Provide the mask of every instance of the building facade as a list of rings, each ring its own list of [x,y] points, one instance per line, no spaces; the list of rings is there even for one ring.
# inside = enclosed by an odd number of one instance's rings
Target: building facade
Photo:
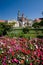
[[[25,17],[24,18],[24,14],[20,15],[20,11],[18,11],[17,18],[17,19],[19,23],[20,28],[21,27],[32,26],[33,22],[32,20]]]
[[[16,20],[8,20],[8,23],[16,23],[12,26],[15,27],[19,27],[19,22]]]

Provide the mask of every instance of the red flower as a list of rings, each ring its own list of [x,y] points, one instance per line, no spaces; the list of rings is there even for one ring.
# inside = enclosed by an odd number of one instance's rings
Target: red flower
[[[30,50],[27,50],[27,53],[30,54]]]
[[[40,57],[40,53],[39,52],[37,56]]]
[[[13,57],[15,53],[15,52],[13,50],[11,53]]]
[[[25,53],[25,49],[22,49],[22,52]]]
[[[25,50],[25,54],[28,54],[26,55],[30,54],[30,50]]]
[[[21,49],[23,50],[21,51],[25,54],[30,54],[30,50]]]

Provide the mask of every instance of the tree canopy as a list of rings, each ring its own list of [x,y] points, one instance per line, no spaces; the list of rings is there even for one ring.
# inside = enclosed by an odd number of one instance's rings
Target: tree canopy
[[[6,35],[8,31],[12,29],[12,28],[15,23],[10,23],[4,22],[0,22],[0,36],[5,35]]]

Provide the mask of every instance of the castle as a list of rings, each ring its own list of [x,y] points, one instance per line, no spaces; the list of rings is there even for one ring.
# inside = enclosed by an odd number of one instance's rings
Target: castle
[[[26,17],[25,18],[23,12],[21,16],[20,13],[20,11],[18,11],[17,16],[17,20],[13,19],[14,20],[0,20],[0,22],[6,22],[10,23],[15,22],[14,28],[15,27],[21,27],[32,26],[33,22],[33,20],[29,19]]]
[[[32,20],[25,17],[24,16],[23,12],[21,16],[20,14],[20,10],[19,12],[18,10],[17,19],[19,23],[19,26],[22,27],[28,26],[32,26],[33,23]]]

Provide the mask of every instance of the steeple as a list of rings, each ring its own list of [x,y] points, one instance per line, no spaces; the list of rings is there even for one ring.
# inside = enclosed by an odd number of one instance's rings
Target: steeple
[[[18,10],[18,16],[20,16],[20,10]]]
[[[22,17],[24,17],[24,13],[22,13]]]
[[[17,20],[19,20],[20,14],[20,10],[18,10],[17,16]]]

